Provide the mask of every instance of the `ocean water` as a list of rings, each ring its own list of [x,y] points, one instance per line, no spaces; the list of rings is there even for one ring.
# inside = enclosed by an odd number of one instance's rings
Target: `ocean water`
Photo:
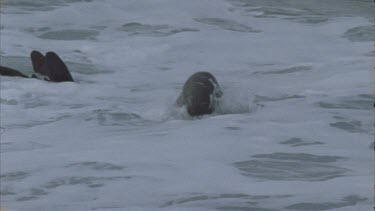
[[[0,64],[31,74],[32,69],[29,54],[31,50],[54,51],[65,61],[76,83],[50,83],[40,80],[1,76],[0,195],[2,210],[78,210],[108,210],[153,211],[157,210],[206,211],[214,210],[223,211],[338,210],[372,210],[373,198],[373,57],[373,0],[195,0],[187,1],[165,0],[2,0],[1,9]],[[184,109],[173,107],[187,77],[198,71],[209,71],[216,77],[224,92],[216,113],[196,118],[189,117]]]

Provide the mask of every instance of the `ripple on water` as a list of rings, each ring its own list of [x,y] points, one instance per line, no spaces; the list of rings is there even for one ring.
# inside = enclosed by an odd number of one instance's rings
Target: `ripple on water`
[[[294,99],[302,99],[306,97],[307,96],[299,95],[293,95],[283,94],[285,95],[275,96],[267,96],[255,95],[255,99],[254,100],[256,103],[261,102],[269,102],[280,101]]]
[[[27,151],[36,149],[40,149],[50,147],[49,145],[41,144],[36,142],[30,141],[28,142],[22,142],[24,143],[18,142],[11,142],[13,143],[7,142],[3,143],[5,142],[0,143],[0,152],[2,153],[6,152],[23,151]],[[6,130],[5,128],[5,132],[7,132]]]
[[[277,180],[277,181],[284,180],[311,181],[323,181],[344,176],[351,170],[331,165],[325,163],[330,163],[346,158],[335,156],[323,156],[301,153],[273,153],[271,154],[262,154],[251,156],[259,159],[248,160],[234,163],[233,165],[239,169],[244,176],[255,177],[260,179]]]
[[[78,40],[95,39],[99,32],[95,30],[81,29],[67,29],[65,30],[48,31],[37,36],[42,39],[61,40]]]
[[[275,209],[271,209],[258,207],[252,206],[219,206],[221,207],[217,207],[216,209],[222,211],[278,211]]]
[[[282,153],[276,152],[278,153],[266,154],[258,154],[251,157],[260,158],[267,158],[279,160],[291,160],[302,161],[313,162],[324,163],[335,162],[342,159],[346,159],[344,157],[336,156],[319,156],[310,154],[302,153]]]
[[[22,180],[28,177],[29,175],[30,177],[30,173],[23,171],[17,171],[15,172],[11,172],[3,174],[0,175],[0,178],[2,182],[11,181],[17,181]]]
[[[10,1],[3,1],[2,3],[4,7],[9,7],[7,6],[15,7],[19,9],[31,11],[47,11],[55,9],[57,6],[62,5],[56,0],[49,1],[47,0],[33,1],[17,0],[14,0]]]
[[[67,167],[75,167],[81,169],[100,170],[98,171],[109,170],[122,170],[126,168],[123,166],[113,164],[109,163],[101,162],[87,161],[89,162],[82,162],[74,163],[64,166]]]
[[[288,20],[292,20],[300,23],[311,24],[318,24],[327,22],[329,19],[327,17],[317,16],[312,15],[312,16],[293,17],[284,18]]]
[[[229,126],[225,127],[225,129],[234,131],[239,130],[241,130],[241,127],[235,126]]]
[[[47,189],[52,189],[57,188],[61,186],[80,185],[84,185],[90,188],[96,188],[105,185],[103,184],[110,181],[125,180],[133,178],[130,176],[114,176],[102,177],[82,176],[67,176],[65,177],[57,178],[50,181],[46,183],[46,184],[42,186]]]
[[[361,202],[366,201],[369,199],[367,197],[363,197],[356,195],[350,195],[345,197],[338,202],[326,202],[322,203],[308,202],[299,203],[295,204],[285,207],[286,209],[295,210],[303,210],[314,211],[327,210],[340,208],[344,207],[353,206]]]
[[[62,115],[57,115],[53,117],[49,117],[48,119],[42,120],[34,120],[26,121],[22,123],[17,123],[13,124],[5,125],[5,128],[13,128],[11,129],[18,128],[29,128],[33,127],[47,124],[60,121],[66,119],[73,116],[71,115],[73,114],[60,114]],[[32,145],[38,145],[36,142]],[[25,150],[29,150],[27,149],[22,149],[22,151]],[[28,146],[27,144],[26,146]]]
[[[70,62],[66,62],[66,65],[70,68],[68,69],[72,72],[81,74],[86,75],[105,74],[112,73],[115,72],[111,70],[98,68],[99,67],[90,64],[76,63]]]
[[[373,41],[374,39],[374,35],[373,26],[369,25],[367,26],[361,26],[352,28],[348,30],[344,33],[343,37],[349,39],[350,41],[357,42],[366,42]]]
[[[12,99],[6,100],[8,99],[0,98],[0,104],[9,105],[17,105],[18,103],[16,100]]]
[[[39,196],[48,195],[48,192],[43,189],[37,188],[32,188],[32,189],[28,191],[28,195],[26,196],[22,196],[17,198],[16,201],[25,201],[34,200],[39,198]]]
[[[0,196],[7,196],[16,195],[16,193],[12,190],[10,188],[6,188],[0,187]]]
[[[62,177],[51,180],[40,187],[36,188],[32,188],[28,191],[27,191],[25,195],[17,198],[16,201],[23,201],[34,200],[39,198],[42,196],[47,195],[49,190],[61,187],[62,186],[70,186],[83,185],[87,187],[88,188],[98,188],[103,186],[107,183],[112,181],[125,180],[133,178],[130,176],[113,176],[103,177],[81,176],[65,176],[67,177]]]
[[[371,95],[365,94],[360,94],[362,95],[344,97],[337,99],[334,101],[321,101],[316,103],[319,107],[327,109],[347,109],[364,110],[368,110],[372,109],[373,103],[373,98]]]
[[[36,27],[38,28],[34,27],[28,27],[24,30],[27,32],[33,32],[31,33],[39,32],[43,32],[51,30],[51,28],[49,27]]]
[[[333,123],[330,123],[330,126],[333,127],[344,130],[351,133],[364,133],[367,131],[363,129],[362,128],[362,123],[359,121],[351,120],[353,121],[341,121]]]
[[[131,92],[140,92],[153,90],[155,88],[151,85],[153,84],[147,83],[143,83],[145,84],[140,84],[133,86],[129,87]]]
[[[208,195],[204,195],[192,194],[192,196],[183,197],[172,200],[169,201],[164,204],[163,207],[171,206],[175,205],[188,203],[193,202],[206,201],[210,200],[227,199],[247,199],[251,198],[251,196],[246,194],[228,194]]]
[[[126,32],[128,32],[130,36],[138,35],[156,37],[161,37],[168,36],[183,32],[195,32],[199,31],[199,29],[191,28],[180,28],[172,26],[165,24],[156,25],[144,24],[136,22],[130,22],[132,23],[127,23],[121,26],[118,30]]]
[[[373,14],[372,6],[373,2],[368,0],[333,0],[329,1],[323,0],[308,1],[292,0],[285,1],[275,0],[228,0],[234,7],[229,10],[234,11],[239,11],[245,15],[250,15],[261,18],[285,18],[285,19],[297,17],[296,21],[306,18],[318,18],[318,21],[313,21],[310,23],[320,23],[321,21],[325,22],[327,18],[334,17],[340,17],[355,16],[364,17],[372,20]]]
[[[91,113],[95,116],[93,117],[89,117],[85,119],[86,121],[97,120],[100,125],[107,126],[118,126],[130,123],[131,120],[140,120],[141,118],[139,115],[132,113],[123,112],[107,110],[105,109],[97,109],[99,110],[95,110]]]
[[[239,23],[236,21],[227,19],[217,18],[194,18],[194,20],[200,23],[216,26],[222,29],[227,30],[241,32],[257,33],[262,31],[254,29],[252,27]]]
[[[64,0],[64,2],[71,3],[84,2],[92,2],[95,0]]]
[[[27,109],[35,108],[40,107],[47,106],[51,104],[51,102],[44,100],[43,100],[39,98],[30,98],[25,101],[24,102],[24,108]]]
[[[294,66],[281,69],[274,70],[262,71],[257,71],[252,74],[256,75],[261,75],[278,74],[288,74],[292,73],[308,71],[312,69],[312,66],[304,65],[300,65],[298,66]]]
[[[199,206],[205,205],[208,207],[214,207],[219,210],[244,210],[271,211],[271,209],[263,208],[258,206],[258,204],[265,204],[266,200],[275,200],[279,199],[283,200],[285,198],[293,196],[291,195],[251,195],[239,193],[224,193],[222,194],[189,194],[184,197],[179,197],[175,199],[166,202],[162,207],[170,207],[172,206],[177,207],[182,205],[185,206],[193,206],[199,204]]]
[[[272,1],[264,1],[255,3],[255,1],[235,0],[229,0],[233,3],[234,7],[228,10],[234,12],[239,11],[245,15],[249,15],[258,18],[281,18],[294,21],[301,23],[308,24],[317,24],[327,22],[329,19],[321,14],[312,11],[306,7],[298,7],[296,3],[289,6],[284,1],[282,5],[276,6],[277,2],[272,3]]]
[[[3,1],[1,2],[2,6],[7,7],[9,6],[29,12],[30,11],[48,11],[53,10],[59,7],[60,6],[66,6],[70,3],[87,2],[91,2],[94,0],[35,0],[31,1],[19,0],[13,0],[9,1]]]
[[[281,144],[287,145],[292,147],[296,147],[310,145],[315,145],[324,144],[324,143],[317,141],[313,141],[305,140],[301,138],[300,138],[295,137],[291,138],[287,140],[279,142]]]

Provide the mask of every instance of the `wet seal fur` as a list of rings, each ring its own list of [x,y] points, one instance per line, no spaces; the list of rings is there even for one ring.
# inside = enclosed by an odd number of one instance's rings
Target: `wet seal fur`
[[[0,66],[0,75],[9,76],[16,76],[20,77],[29,78],[29,77],[17,70],[2,66]]]
[[[52,52],[47,52],[45,56],[38,51],[33,50],[30,55],[34,72],[46,76],[45,80],[53,82],[74,82],[74,81],[66,65],[56,53]],[[0,66],[0,75],[7,76],[17,76],[21,77],[30,78],[29,77],[20,72],[20,71],[9,68],[8,67]],[[31,78],[38,78],[34,73]]]
[[[212,114],[217,107],[217,101],[223,94],[217,81],[215,77],[211,73],[207,72],[197,72],[190,76],[183,86],[182,92],[176,101],[176,105],[181,107],[186,106],[187,111],[190,116],[198,116],[206,114]]]

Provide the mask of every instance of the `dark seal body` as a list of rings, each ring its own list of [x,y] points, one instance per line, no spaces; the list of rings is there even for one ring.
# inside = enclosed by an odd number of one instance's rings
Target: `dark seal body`
[[[0,75],[7,76],[15,76],[27,78],[29,77],[19,71],[17,70],[12,69],[7,67],[1,66],[0,67]]]
[[[74,81],[67,67],[57,54],[53,52],[47,52],[46,56],[35,50],[31,52],[30,56],[32,63],[33,68],[35,73],[38,73],[44,76],[47,76],[45,80],[53,82],[72,82]],[[25,75],[19,71],[6,67],[0,66],[0,75],[9,76],[16,76],[30,78]],[[31,78],[38,78],[34,73]]]
[[[49,79],[50,80],[54,82],[64,82],[68,81],[72,82],[74,81],[67,67],[64,62],[60,59],[56,53],[52,52],[48,52],[47,51],[46,56],[47,75]]]
[[[214,112],[218,98],[222,97],[222,92],[216,79],[211,73],[207,72],[198,72],[191,75],[188,79],[184,84],[182,92],[176,102],[177,106],[186,106],[188,114],[192,116],[198,116],[206,114],[210,114]]]
[[[46,57],[41,53],[39,51],[33,50],[30,54],[30,59],[31,57],[32,64],[34,71],[35,72],[45,76],[47,76],[48,72],[47,66],[46,63]]]

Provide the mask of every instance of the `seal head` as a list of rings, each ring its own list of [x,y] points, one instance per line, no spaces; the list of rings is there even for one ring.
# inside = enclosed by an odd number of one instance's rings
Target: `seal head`
[[[211,73],[207,72],[198,72],[190,76],[183,86],[183,90],[176,102],[177,106],[186,106],[188,114],[192,116],[198,116],[206,114],[210,114],[213,113],[217,105],[217,101],[223,94],[220,88],[216,79]]]

